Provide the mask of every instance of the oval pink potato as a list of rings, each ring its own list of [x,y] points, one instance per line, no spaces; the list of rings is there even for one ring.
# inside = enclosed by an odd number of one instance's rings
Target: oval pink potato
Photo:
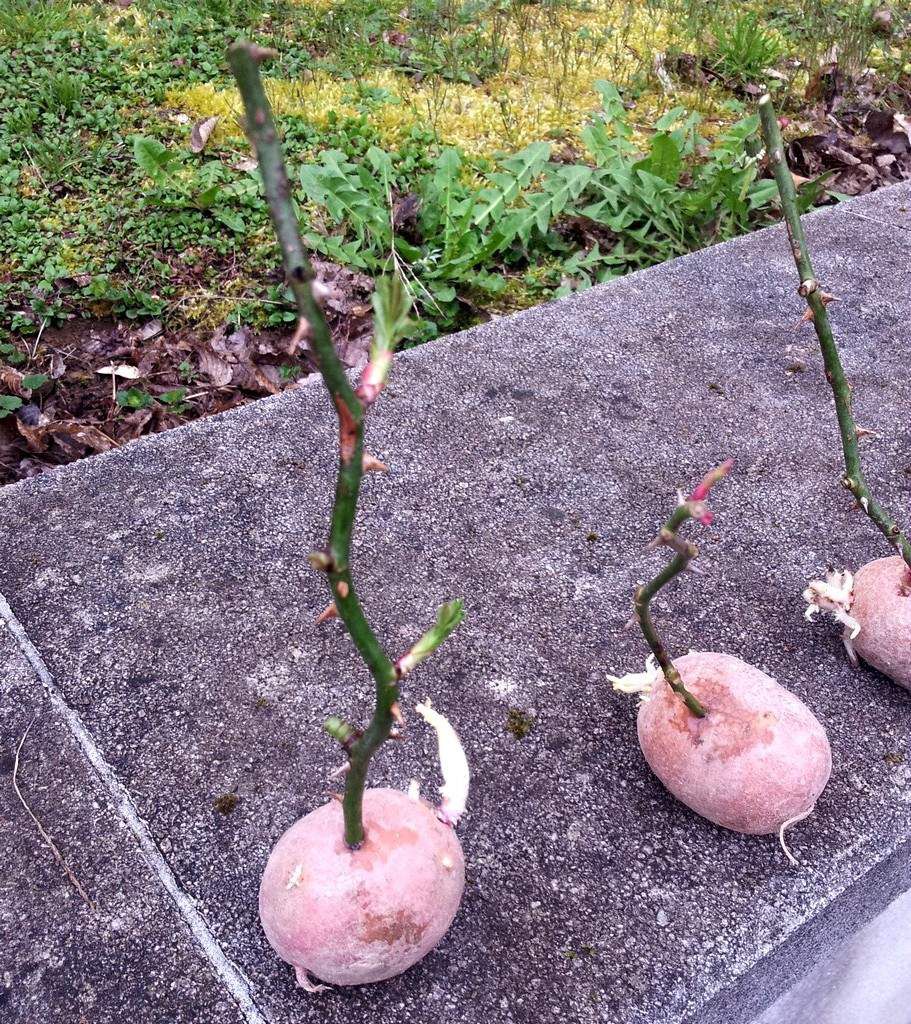
[[[431,808],[398,790],[379,788],[364,793],[365,843],[355,852],[344,844],[342,806],[334,800],[303,817],[284,833],[271,853],[261,883],[259,903],[262,926],[276,954],[296,968],[299,982],[307,985],[306,971],[331,984],[350,985],[381,981],[402,972],[425,956],[446,933],[458,908],[464,886],[464,861],[460,843],[452,828],[440,822]]]
[[[860,634],[851,642],[857,654],[869,664],[905,688],[911,690],[911,574],[901,556],[892,556],[878,559],[863,565],[855,575],[853,598],[850,614],[861,625]]]
[[[674,661],[685,685],[708,710],[704,719],[691,714],[662,678],[657,681],[649,699],[641,705],[638,715],[638,736],[645,759],[667,789],[691,809],[722,827],[749,834],[776,833],[782,824],[811,810],[831,774],[831,753],[825,729],[804,704],[765,673],[735,657],[719,653],[693,652]]]

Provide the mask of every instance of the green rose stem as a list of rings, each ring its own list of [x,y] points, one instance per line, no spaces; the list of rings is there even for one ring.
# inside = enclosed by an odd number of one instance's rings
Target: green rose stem
[[[728,460],[707,474],[687,499],[679,504],[652,543],[653,547],[668,546],[675,552],[674,558],[652,581],[637,589],[634,600],[635,615],[643,634],[663,673],[665,681],[696,717],[705,717],[707,710],[685,686],[658,634],[651,616],[650,603],[660,589],[686,569],[700,552],[694,543],[682,540],[678,531],[689,519],[695,519],[707,526],[712,522],[712,514],[706,506],[707,497],[713,485],[729,473],[733,465],[732,460]]]
[[[308,338],[311,352],[337,412],[339,427],[339,464],[328,546],[310,556],[311,565],[327,575],[333,603],[320,619],[334,615],[340,617],[376,683],[376,707],[367,728],[361,731],[335,717],[327,721],[325,730],[344,746],[348,759],[343,805],[345,842],[354,850],[364,842],[362,807],[367,770],[373,754],[390,736],[400,713],[397,705],[400,679],[441,644],[464,617],[460,600],[449,603],[440,610],[437,622],[398,662],[391,661],[368,623],[354,586],[350,565],[350,548],[363,469],[383,466],[364,452],[364,413],[381,392],[389,372],[394,348],[407,327],[410,304],[399,278],[378,281],[374,297],[374,336],[368,362],[358,388],[353,388],[334,349],[331,333],[319,304],[320,288],[301,238],[277,131],[258,67],[275,53],[245,42],[238,42],[229,49],[229,62],[244,104],[246,132],[255,151],[273,224],[281,249],[287,278],[300,318],[296,340]]]
[[[822,291],[815,277],[805,236],[798,212],[795,185],[786,161],[784,146],[778,121],[769,95],[764,95],[758,103],[764,141],[777,185],[791,250],[800,278],[798,292],[807,302],[821,350],[826,376],[833,394],[844,457],[845,469],[841,484],[853,495],[867,515],[911,568],[911,542],[886,511],[872,496],[861,469],[858,440],[863,435],[853,416],[851,389],[844,372],[825,305],[832,298]]]

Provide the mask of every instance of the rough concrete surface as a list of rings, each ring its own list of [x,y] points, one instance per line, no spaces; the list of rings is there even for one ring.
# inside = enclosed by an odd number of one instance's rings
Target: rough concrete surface
[[[258,1007],[269,1022],[341,1021],[623,1024],[748,1021],[822,954],[909,885],[909,694],[869,670],[851,671],[833,625],[804,622],[801,589],[828,565],[854,565],[883,553],[883,544],[840,489],[837,433],[811,330],[795,330],[802,310],[783,232],[775,228],[409,352],[396,361],[390,389],[370,416],[370,446],[392,469],[367,481],[357,533],[356,574],[370,616],[393,654],[403,651],[450,597],[465,598],[467,622],[408,685],[407,705],[428,694],[461,731],[475,774],[470,813],[459,826],[469,872],[463,907],[439,949],[404,976],[383,985],[308,997],[268,949],[256,919],[256,891],[269,848],[293,819],[322,802],[339,751],[319,730],[328,713],[364,719],[370,685],[338,623],[312,627],[327,595],[304,557],[324,539],[334,471],[334,416],[320,386],[311,385],[0,491],[0,589],[96,742],[226,953],[250,977]],[[645,644],[625,626],[633,589],[661,560],[644,549],[682,486],[730,454],[737,470],[716,492],[716,526],[703,533],[703,575],[688,577],[657,601],[656,614],[673,650],[718,649],[749,659],[796,692],[827,726],[835,773],[813,816],[791,834],[801,870],[791,869],[772,838],[743,837],[713,827],[670,798],[647,770],[636,743],[634,701],[612,694],[606,674],[641,668]],[[911,313],[911,188],[900,186],[807,219],[819,277],[843,301],[830,307],[856,393],[859,421],[882,435],[863,446],[868,470],[885,503],[908,520],[911,477],[907,322]],[[382,751],[371,776],[375,784],[406,786],[413,774],[435,789],[434,739],[412,714],[407,742]],[[532,733],[518,741],[505,728],[513,707],[536,716]],[[806,371],[792,372],[794,344],[805,348]]]
[[[207,961],[197,954],[187,929],[134,844],[132,835],[121,821],[7,628],[0,628],[0,865],[0,1020],[33,1024],[119,1024],[133,1020],[158,1024],[197,1020],[238,1024],[243,1020],[230,998],[222,990]],[[67,877],[14,790],[13,778],[19,744],[21,748],[16,779],[20,793],[94,906],[89,908]]]

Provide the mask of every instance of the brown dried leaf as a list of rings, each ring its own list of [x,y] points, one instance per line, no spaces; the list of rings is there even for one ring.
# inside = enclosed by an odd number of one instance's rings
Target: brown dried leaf
[[[201,349],[198,353],[198,364],[199,372],[208,377],[212,385],[217,388],[224,387],[230,383],[233,375],[232,366],[225,360],[212,352]]]
[[[117,447],[117,443],[93,426],[80,423],[74,420],[50,422],[31,428],[18,417],[15,424],[31,452],[46,452],[49,440],[56,440],[64,443],[69,441],[97,452],[107,451]]]
[[[149,340],[161,334],[162,330],[162,322],[157,319],[153,319],[142,326],[137,333],[137,340],[144,342]]]
[[[152,419],[154,414],[152,409],[140,409],[119,418],[117,425],[117,431],[118,439],[122,442],[136,439],[144,433],[146,427]]]
[[[23,374],[6,364],[0,363],[0,383],[14,394],[20,397],[30,397],[31,393],[29,389],[23,388],[22,384]]]
[[[192,153],[199,153],[203,151],[207,144],[211,135],[219,120],[219,116],[212,116],[194,124],[190,135],[189,148]]]
[[[57,351],[51,355],[48,373],[51,379],[60,379],[66,371],[66,365],[62,357]]]

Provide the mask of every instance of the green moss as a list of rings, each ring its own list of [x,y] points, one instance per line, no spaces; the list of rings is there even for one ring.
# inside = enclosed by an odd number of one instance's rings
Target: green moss
[[[536,717],[518,708],[513,707],[508,710],[505,727],[507,732],[514,736],[517,740],[521,740],[528,736],[536,724]]]
[[[236,793],[230,792],[219,796],[213,801],[213,806],[216,811],[226,816],[234,812],[239,802],[239,798]]]

